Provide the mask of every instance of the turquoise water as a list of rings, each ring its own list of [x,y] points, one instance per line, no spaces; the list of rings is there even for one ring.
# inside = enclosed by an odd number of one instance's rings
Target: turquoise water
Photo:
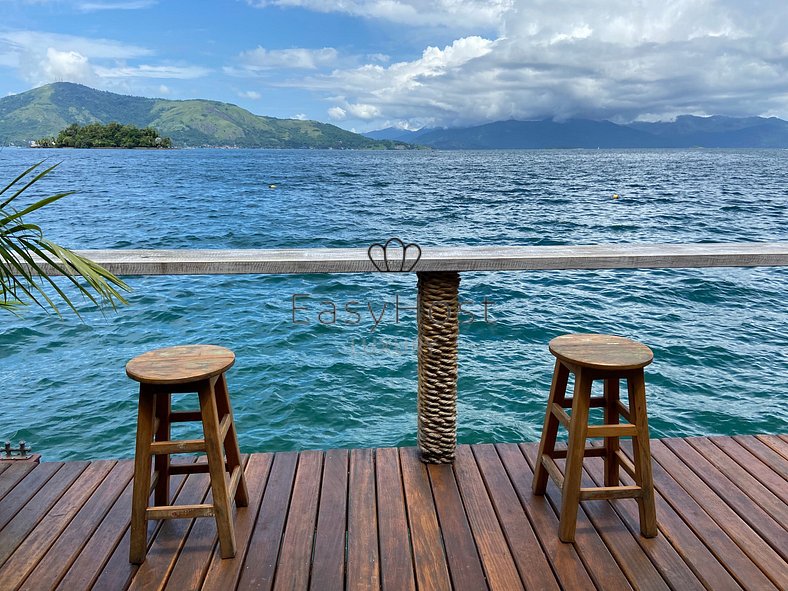
[[[393,235],[425,245],[476,244],[585,244],[611,242],[721,242],[788,240],[788,151],[660,151],[366,152],[230,150],[184,150],[171,152],[3,150],[0,154],[0,179],[11,179],[25,166],[44,156],[64,163],[41,187],[42,193],[76,189],[79,193],[36,218],[54,238],[73,248],[252,248],[365,246]],[[137,388],[122,371],[126,360],[153,347],[208,341],[234,349],[238,359],[228,378],[244,451],[414,444],[416,417],[415,317],[415,276],[361,275],[163,277],[134,277],[130,306],[103,315],[85,308],[85,324],[70,316],[62,320],[30,308],[21,320],[7,314],[0,319],[0,372],[4,384],[0,410],[0,438],[28,439],[47,460],[130,456],[133,452]],[[650,344],[656,358],[646,375],[653,436],[788,432],[788,410],[785,399],[788,370],[788,268],[542,272],[470,273],[462,275],[461,293],[475,319],[465,316],[460,338],[459,433],[460,442],[537,440],[553,364],[545,344],[554,336],[575,330],[623,334]],[[351,300],[362,315],[357,325],[344,313],[331,326],[317,321],[328,299],[341,310]],[[300,294],[298,318],[310,321],[305,325],[292,323],[292,294]],[[482,320],[484,298],[490,300],[488,322]],[[402,309],[397,323],[392,312],[398,297]]]

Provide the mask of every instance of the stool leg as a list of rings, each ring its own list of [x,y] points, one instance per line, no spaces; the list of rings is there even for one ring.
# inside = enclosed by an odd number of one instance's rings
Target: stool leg
[[[569,435],[561,504],[559,531],[559,539],[564,542],[570,542],[574,541],[581,483],[587,431],[592,381],[587,371],[582,368],[578,368],[575,375],[575,386],[573,396],[572,412],[569,427]]]
[[[619,437],[607,437],[604,442],[605,446],[604,475],[604,486],[610,487],[619,485],[619,463],[616,453],[620,447]],[[618,403],[620,395],[619,392],[619,378],[608,378],[604,380],[604,396],[605,400],[604,415],[604,423],[608,425],[619,424],[619,418]]]
[[[221,418],[226,414],[230,414],[230,425],[225,439],[222,443],[227,457],[227,462],[231,475],[235,467],[240,467],[241,472],[235,495],[235,501],[238,507],[246,507],[248,504],[248,494],[247,487],[242,465],[235,424],[226,381],[225,375],[221,374],[218,378],[215,387],[218,414]]]
[[[154,459],[154,468],[158,474],[158,478],[156,484],[154,498],[154,504],[160,506],[169,504],[169,479],[170,458],[168,454],[157,454]],[[155,415],[159,422],[155,437],[155,441],[169,441],[171,432],[170,427],[171,397],[170,393],[160,393],[156,393]]]
[[[150,495],[151,475],[151,460],[150,445],[153,437],[154,417],[154,401],[155,395],[147,390],[143,383],[140,388],[136,441],[132,504],[129,561],[135,564],[140,564],[144,561],[147,549],[147,519],[146,512]]]
[[[535,495],[545,495],[548,478],[548,474],[542,462],[542,456],[552,457],[554,451],[559,423],[557,417],[552,413],[553,403],[564,403],[569,371],[559,360],[556,360],[541,437],[535,465],[535,473],[532,485],[532,489]]]
[[[630,409],[633,421],[637,428],[637,434],[633,439],[633,454],[636,484],[642,488],[642,496],[637,499],[640,522],[640,529],[643,536],[648,537],[655,537],[657,533],[657,527],[651,461],[645,391],[645,383],[643,371],[641,370],[628,380],[628,386]]]
[[[224,459],[221,446],[219,421],[214,388],[210,380],[200,382],[198,391],[202,418],[204,435],[210,478],[213,503],[220,545],[221,558],[233,558],[236,553],[235,538]]]

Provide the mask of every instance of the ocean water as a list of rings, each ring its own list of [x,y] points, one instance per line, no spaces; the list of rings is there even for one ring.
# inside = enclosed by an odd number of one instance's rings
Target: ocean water
[[[680,150],[445,152],[365,152],[240,150],[98,151],[0,150],[0,178],[5,182],[39,159],[63,164],[38,187],[38,195],[75,189],[79,193],[32,217],[51,237],[72,248],[273,248],[360,247],[395,236],[424,245],[532,245],[628,242],[724,242],[788,240],[788,150]],[[228,378],[243,451],[413,445],[416,432],[416,377],[415,276],[367,275],[131,277],[130,305],[115,312],[83,308],[84,323],[69,314],[62,319],[31,307],[21,317],[0,316],[0,438],[25,439],[48,460],[132,456],[134,444],[137,388],[123,371],[126,360],[154,347],[207,341],[232,348],[238,359]],[[583,331],[622,334],[651,345],[656,357],[646,374],[652,436],[788,432],[786,389],[788,370],[788,268],[727,269],[705,269],[463,273],[460,293],[466,303],[459,345],[459,442],[534,441],[539,436],[553,363],[546,342],[564,332]],[[178,397],[182,409],[196,405],[195,396]],[[324,312],[334,305],[340,310],[335,323]],[[361,318],[343,313],[348,302]],[[293,323],[293,296],[299,309]]]

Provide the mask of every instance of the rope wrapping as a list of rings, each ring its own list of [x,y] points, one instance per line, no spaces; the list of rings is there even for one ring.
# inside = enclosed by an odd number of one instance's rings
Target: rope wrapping
[[[418,444],[423,462],[440,464],[454,462],[456,442],[457,392],[457,347],[459,331],[459,309],[458,296],[460,277],[457,272],[418,272]]]

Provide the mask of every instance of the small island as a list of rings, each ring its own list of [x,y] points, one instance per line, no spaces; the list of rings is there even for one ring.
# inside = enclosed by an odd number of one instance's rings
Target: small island
[[[82,126],[75,124],[70,125],[61,131],[54,137],[46,137],[30,143],[31,147],[44,148],[132,148],[163,149],[172,147],[172,140],[168,137],[161,137],[157,131],[151,127],[140,128],[133,125],[125,125],[115,122],[105,124],[93,123]]]

